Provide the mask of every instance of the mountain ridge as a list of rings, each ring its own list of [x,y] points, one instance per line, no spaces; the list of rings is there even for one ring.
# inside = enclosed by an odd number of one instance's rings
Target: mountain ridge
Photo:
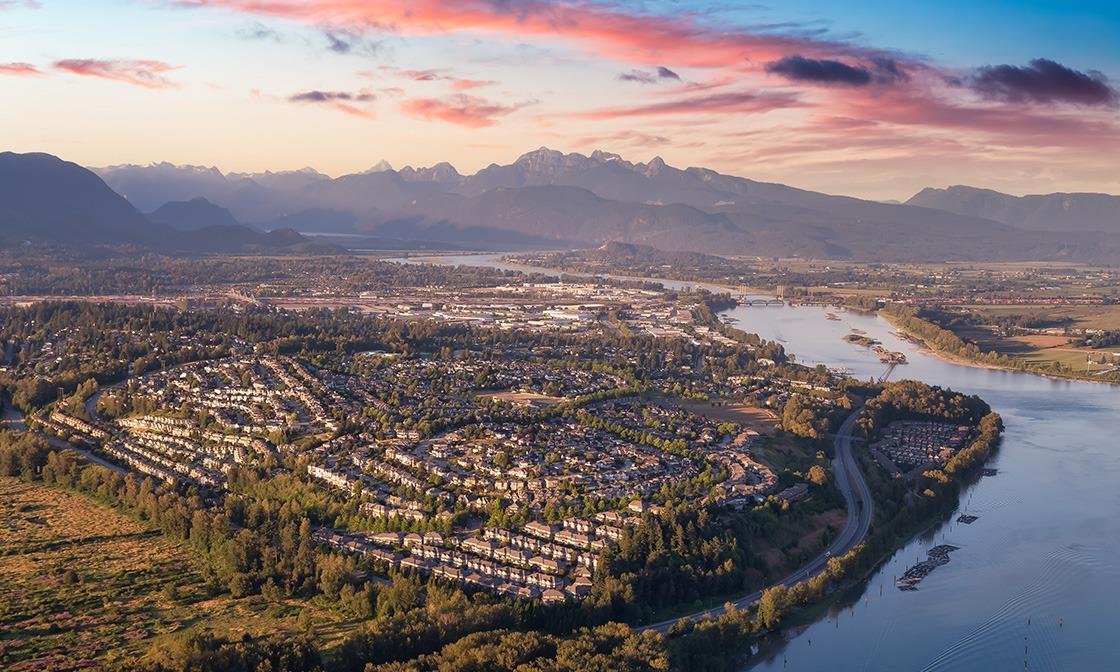
[[[990,219],[1028,230],[1041,231],[1097,231],[1120,234],[1120,196],[1088,192],[1062,192],[1016,196],[989,189],[978,188],[965,185],[954,185],[943,189],[925,188],[909,199],[906,204],[937,209],[958,214]]]
[[[637,164],[611,152],[567,153],[543,147],[523,154],[508,165],[492,164],[465,176],[447,162],[398,170],[379,164],[376,170],[330,178],[322,175],[281,186],[245,176],[214,182],[215,171],[186,170],[182,184],[167,167],[102,169],[106,182],[137,199],[137,189],[148,187],[161,194],[191,190],[230,210],[239,221],[251,223],[287,222],[309,231],[328,232],[326,221],[341,223],[340,233],[357,232],[374,236],[446,242],[459,245],[596,246],[612,240],[656,246],[665,249],[729,255],[810,257],[891,261],[1120,259],[1118,244],[1090,232],[1024,232],[995,219],[912,204],[891,204],[817,192],[725,174],[702,167],[674,168],[659,157]]]

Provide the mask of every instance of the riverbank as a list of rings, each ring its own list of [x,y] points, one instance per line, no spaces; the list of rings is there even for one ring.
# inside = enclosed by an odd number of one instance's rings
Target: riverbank
[[[881,310],[874,313],[881,316],[901,334],[905,336],[921,349],[923,355],[947,363],[973,368],[1026,374],[1054,380],[1076,381],[1113,386],[1120,385],[1120,383],[1074,372],[1069,373],[1040,371],[1035,369],[1001,365],[977,360],[935,348],[921,335],[906,327],[898,316],[886,311]],[[930,323],[933,327],[938,326]]]

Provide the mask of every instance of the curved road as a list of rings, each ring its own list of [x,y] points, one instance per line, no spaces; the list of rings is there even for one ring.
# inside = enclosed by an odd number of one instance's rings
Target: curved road
[[[790,586],[824,572],[830,557],[843,555],[861,543],[868,533],[872,515],[872,500],[870,491],[852,452],[852,433],[861,410],[857,409],[844,421],[835,437],[834,446],[833,471],[836,483],[844,497],[849,514],[844,528],[832,543],[818,556],[781,581],[785,585]],[[719,606],[637,628],[639,630],[654,630],[664,633],[682,618],[693,621],[721,616],[725,611],[725,606]],[[757,591],[731,602],[733,606],[740,609],[750,607],[760,600],[763,591]]]

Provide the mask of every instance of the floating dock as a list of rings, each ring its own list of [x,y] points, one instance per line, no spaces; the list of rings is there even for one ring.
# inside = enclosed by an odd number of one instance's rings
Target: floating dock
[[[928,559],[918,563],[910,568],[896,582],[898,589],[904,591],[916,591],[919,583],[938,567],[947,564],[950,560],[949,554],[954,551],[959,550],[959,547],[947,544],[942,544],[927,550]]]

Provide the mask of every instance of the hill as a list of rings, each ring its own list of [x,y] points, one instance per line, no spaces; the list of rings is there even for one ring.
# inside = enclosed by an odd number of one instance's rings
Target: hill
[[[56,242],[84,244],[115,240],[134,243],[152,243],[161,235],[140,213],[91,172],[73,163],[66,162],[47,154],[20,154],[0,152],[0,240],[7,242],[44,239]]]
[[[147,216],[149,221],[166,225],[181,231],[191,231],[205,228],[211,226],[236,226],[240,224],[227,209],[215,205],[204,198],[199,197],[186,201],[175,201],[166,203]]]
[[[47,154],[0,153],[0,244],[39,243],[64,246],[115,245],[132,245],[165,252],[199,253],[327,250],[327,246],[317,244],[290,230],[263,234],[222,216],[216,206],[203,202],[176,204],[161,213],[198,226],[192,230],[181,231],[162,221],[149,221],[126,200],[107,186],[96,174],[78,165]]]

